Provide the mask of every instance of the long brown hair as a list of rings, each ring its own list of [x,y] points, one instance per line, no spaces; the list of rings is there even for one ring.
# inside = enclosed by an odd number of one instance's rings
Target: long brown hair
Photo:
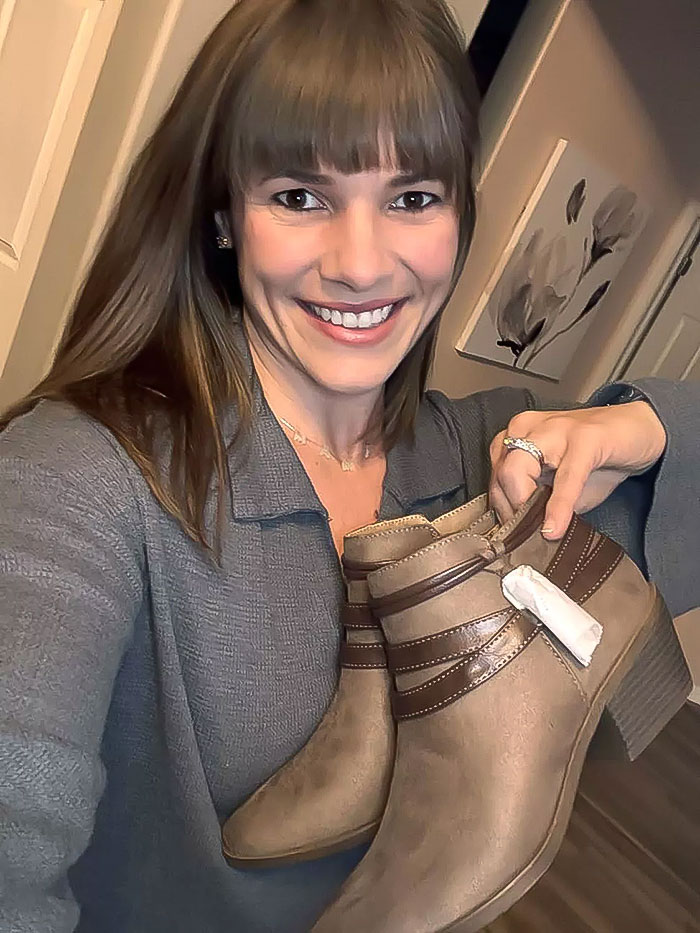
[[[209,547],[211,539],[203,517],[213,478],[218,487],[217,539],[223,516],[223,492],[228,486],[227,440],[222,431],[222,414],[233,404],[242,430],[250,424],[252,409],[249,371],[236,345],[234,321],[243,303],[234,252],[216,250],[215,212],[235,210],[253,173],[331,166],[344,173],[380,167],[380,136],[392,138],[399,169],[443,180],[459,209],[460,237],[453,287],[466,257],[475,219],[472,170],[476,140],[477,95],[460,30],[442,0],[240,0],[218,25],[196,58],[166,114],[134,165],[74,307],[50,372],[34,390],[1,418],[0,429],[44,398],[67,400],[107,426],[138,465],[157,499],[193,539]],[[439,315],[387,382],[382,434],[387,449],[411,430],[432,359]]]

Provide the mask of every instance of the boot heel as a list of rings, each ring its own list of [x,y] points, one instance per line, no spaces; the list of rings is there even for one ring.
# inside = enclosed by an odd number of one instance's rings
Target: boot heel
[[[684,704],[693,687],[692,680],[669,611],[659,597],[661,611],[657,613],[650,636],[631,668],[606,706],[590,748],[591,754],[598,758],[621,758],[633,761],[642,753]]]

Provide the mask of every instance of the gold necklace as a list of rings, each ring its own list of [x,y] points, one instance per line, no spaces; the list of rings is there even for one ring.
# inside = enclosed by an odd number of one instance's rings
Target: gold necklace
[[[336,457],[325,444],[322,444],[308,437],[299,430],[283,417],[279,416],[278,419],[282,425],[288,429],[292,434],[293,441],[302,446],[309,444],[318,448],[320,452],[321,457],[328,460],[334,460],[341,465],[342,470],[346,472],[354,471],[356,463],[348,459]],[[370,456],[370,446],[365,443],[363,451],[363,459],[367,460]]]

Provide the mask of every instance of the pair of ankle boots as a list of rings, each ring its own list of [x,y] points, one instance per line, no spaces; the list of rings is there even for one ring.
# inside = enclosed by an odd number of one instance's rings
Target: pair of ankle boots
[[[562,542],[547,542],[540,533],[548,493],[543,488],[506,524],[500,525],[483,496],[431,522],[418,515],[364,527],[345,538],[343,564],[349,598],[342,611],[341,672],[337,692],[323,720],[304,748],[253,794],[223,826],[224,855],[234,867],[256,868],[319,857],[373,839],[370,849],[312,930],[316,933],[472,933],[483,928],[522,896],[548,868],[564,837],[586,752],[595,734],[598,751],[634,759],[684,703],[692,684],[664,602],[620,547],[575,516]],[[531,566],[602,624],[602,636],[586,667],[530,612],[516,609],[503,593],[502,578],[519,565]]]

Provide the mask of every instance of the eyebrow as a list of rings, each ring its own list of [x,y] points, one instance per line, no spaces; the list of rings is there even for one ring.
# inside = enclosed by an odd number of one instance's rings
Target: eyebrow
[[[434,181],[438,182],[440,179],[429,176],[419,173],[407,173],[398,175],[389,182],[389,187],[396,188],[402,187],[419,183]]]
[[[298,168],[294,169],[283,170],[272,174],[263,178],[263,183],[280,178],[289,178],[294,180],[311,184],[326,185],[333,185],[333,180],[330,176],[303,169]]]
[[[305,183],[312,184],[330,186],[335,182],[331,176],[309,170],[298,168],[276,172],[264,178],[262,183],[281,178],[288,178]],[[388,186],[394,189],[422,182],[433,181],[439,181],[439,178],[432,178],[420,173],[406,173],[397,175],[388,182]]]

